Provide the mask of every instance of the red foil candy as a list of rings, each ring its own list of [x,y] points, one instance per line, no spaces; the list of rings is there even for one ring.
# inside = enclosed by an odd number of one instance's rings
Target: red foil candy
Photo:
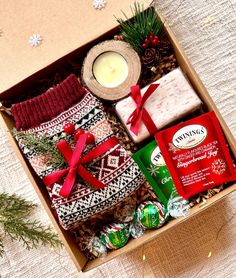
[[[236,180],[236,172],[231,158],[218,120],[214,112],[210,112],[165,130],[156,134],[155,136],[173,180],[179,194],[185,198],[188,198],[194,195],[223,183]]]

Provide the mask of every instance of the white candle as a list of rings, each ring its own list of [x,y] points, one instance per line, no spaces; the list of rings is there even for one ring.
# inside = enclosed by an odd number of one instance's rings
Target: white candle
[[[128,75],[128,64],[124,57],[118,53],[117,52],[109,51],[110,52],[105,52],[98,56],[93,65],[93,73],[97,81],[104,87],[110,88],[114,88],[118,86],[123,83],[126,79]]]

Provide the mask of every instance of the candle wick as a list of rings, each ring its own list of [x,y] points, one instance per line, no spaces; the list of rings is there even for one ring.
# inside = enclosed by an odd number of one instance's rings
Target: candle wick
[[[109,66],[111,70],[112,74],[113,73],[117,70],[112,66]]]

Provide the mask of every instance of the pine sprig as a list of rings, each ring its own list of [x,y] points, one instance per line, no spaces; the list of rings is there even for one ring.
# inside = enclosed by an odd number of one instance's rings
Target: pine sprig
[[[58,150],[56,146],[56,141],[46,136],[45,135],[39,138],[35,134],[29,133],[25,133],[21,131],[16,131],[18,130],[14,129],[12,131],[14,137],[19,141],[19,140],[30,150],[34,150],[38,155],[42,155],[45,157],[47,166],[48,165],[52,165],[56,168],[60,168],[64,166],[65,164],[65,160],[64,158]]]
[[[144,6],[139,3],[135,2],[133,7],[130,7],[134,18],[130,21],[128,17],[122,10],[123,17],[124,15],[124,20],[122,19],[116,18],[121,27],[121,33],[125,41],[129,43],[134,49],[134,50],[140,54],[145,50],[142,46],[145,39],[149,36],[150,32],[155,36],[159,36],[161,32],[163,27],[163,23],[161,21],[157,16],[155,11],[152,7],[145,11]]]
[[[0,225],[6,235],[8,235],[13,240],[19,241],[23,243],[27,250],[41,246],[48,246],[53,248],[63,246],[57,235],[53,232],[51,228],[43,226],[38,220],[27,220],[26,217],[29,216],[32,211],[36,206],[36,205],[29,202],[22,198],[15,195],[11,195],[4,193],[0,193]],[[2,239],[0,237],[0,258],[4,252],[4,248]]]
[[[32,221],[26,220],[22,221],[22,219],[15,219],[9,220],[8,218],[8,221],[5,221],[1,224],[3,224],[3,228],[6,234],[13,240],[19,241],[23,243],[23,245],[27,250],[34,249],[42,245],[43,246],[48,246],[52,248],[54,248],[62,245],[61,241],[58,239],[57,235],[53,233],[51,228],[43,226],[40,222],[36,220]]]
[[[15,217],[22,218],[28,216],[37,205],[33,204],[34,203],[29,202],[22,198],[14,194],[15,195],[9,195],[5,193],[1,193],[0,196],[0,217],[7,218]]]

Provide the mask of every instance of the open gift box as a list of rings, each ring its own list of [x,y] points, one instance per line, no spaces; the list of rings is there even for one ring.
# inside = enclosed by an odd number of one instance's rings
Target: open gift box
[[[117,25],[113,15],[119,16],[120,10],[130,13],[130,6],[133,1],[123,1],[118,4],[114,1],[110,1],[105,9],[96,11],[88,1],[83,0],[81,1],[70,1],[59,7],[56,1],[51,1],[52,11],[47,7],[48,3],[41,3],[40,11],[43,10],[43,25],[36,15],[33,19],[30,15],[38,11],[32,11],[33,5],[27,5],[19,10],[24,11],[24,16],[16,16],[14,17],[17,22],[5,20],[6,26],[2,26],[6,35],[10,37],[3,40],[3,56],[6,58],[1,66],[3,70],[1,75],[0,90],[0,101],[16,97],[29,88],[39,79],[49,75],[65,64],[68,59],[72,59],[80,55],[84,56],[91,46],[115,34],[117,30]],[[236,189],[236,184],[231,185],[202,204],[194,206],[191,210],[187,218],[182,218],[169,221],[164,227],[156,230],[147,231],[141,238],[130,240],[127,245],[120,249],[110,252],[105,258],[88,261],[84,254],[80,251],[69,231],[65,231],[59,224],[56,219],[51,208],[51,201],[45,187],[24,158],[10,131],[14,126],[14,121],[7,113],[1,112],[1,121],[4,128],[9,135],[10,141],[22,164],[41,201],[58,232],[67,250],[79,271],[86,271],[102,264],[121,254],[125,253],[151,240],[158,235],[170,228],[200,212],[224,197],[228,194]],[[230,131],[205,88],[183,52],[170,28],[166,25],[164,25],[173,47],[179,65],[189,80],[191,84],[203,102],[208,111],[214,110],[219,120],[230,148],[235,159],[236,159],[236,143]],[[42,33],[44,41],[40,47],[32,49],[27,45],[27,39],[33,31],[32,26],[37,29]],[[8,18],[12,18],[8,12],[14,13],[18,9],[17,4],[13,8],[9,2],[5,8],[9,15]],[[62,29],[66,19],[68,27],[64,35]],[[15,26],[21,31],[15,36]],[[144,1],[147,8],[151,1]],[[52,15],[61,15],[53,19]],[[7,44],[10,39],[11,47]],[[32,24],[27,24],[27,19]],[[83,16],[86,11],[86,17]]]

